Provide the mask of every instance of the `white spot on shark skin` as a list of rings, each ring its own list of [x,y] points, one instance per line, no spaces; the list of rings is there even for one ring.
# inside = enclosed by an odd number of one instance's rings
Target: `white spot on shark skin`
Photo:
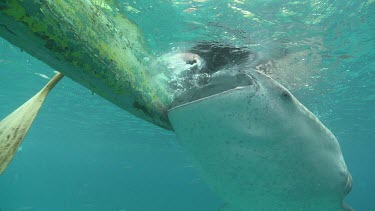
[[[272,211],[289,210],[314,211],[319,210],[342,211],[351,209],[344,204],[343,199],[351,191],[351,177],[344,160],[338,142],[332,133],[284,87],[270,77],[256,71],[247,72],[255,82],[251,85],[232,89],[174,107],[168,111],[168,116],[177,135],[185,149],[190,152],[197,165],[201,167],[203,179],[231,206],[227,210],[235,211],[262,210]],[[206,91],[201,88],[200,92]]]
[[[40,73],[34,73],[37,75],[45,79],[50,79],[47,75]]]

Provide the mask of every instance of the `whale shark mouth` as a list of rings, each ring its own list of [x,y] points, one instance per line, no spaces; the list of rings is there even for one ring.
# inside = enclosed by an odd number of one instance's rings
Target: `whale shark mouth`
[[[214,73],[210,75],[206,75],[204,80],[197,83],[192,87],[183,91],[180,95],[176,96],[170,108],[172,108],[195,101],[205,98],[234,89],[242,87],[252,87],[251,92],[253,94],[248,96],[253,96],[259,88],[259,84],[258,84],[256,79],[248,72],[239,71],[231,69],[231,70],[226,69]]]
[[[214,42],[201,42],[187,52],[169,53],[162,56],[159,61],[167,70],[161,80],[166,82],[164,85],[170,93],[173,100],[169,108],[171,108],[230,90],[239,87],[253,86],[255,92],[259,86],[252,75],[257,65],[261,60],[257,54],[245,48],[240,48]]]

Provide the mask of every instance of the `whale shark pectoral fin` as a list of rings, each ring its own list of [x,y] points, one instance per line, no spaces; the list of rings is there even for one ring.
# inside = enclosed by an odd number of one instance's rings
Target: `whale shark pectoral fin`
[[[17,151],[19,146],[26,135],[45,99],[48,94],[53,88],[61,79],[64,76],[60,73],[57,73],[47,84],[43,89],[17,109],[10,114],[1,121],[0,122],[0,174],[3,172],[11,161]]]

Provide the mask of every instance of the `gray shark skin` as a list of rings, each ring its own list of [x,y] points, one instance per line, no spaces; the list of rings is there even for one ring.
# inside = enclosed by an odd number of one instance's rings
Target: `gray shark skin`
[[[247,211],[252,210],[273,211],[288,210],[310,211],[325,210],[329,211],[352,210],[343,201],[344,197],[350,192],[352,179],[344,161],[339,144],[334,135],[304,106],[285,88],[270,77],[255,70],[250,70],[245,73],[241,73],[241,78],[245,78],[234,88],[224,91],[220,90],[209,96],[202,94],[193,101],[171,108],[168,112],[169,118],[182,145],[191,154],[206,181],[229,205],[225,210],[236,210]],[[196,95],[203,92],[210,92],[215,86],[215,77],[211,77],[211,83],[193,91],[190,95]],[[231,81],[232,86],[236,85]]]

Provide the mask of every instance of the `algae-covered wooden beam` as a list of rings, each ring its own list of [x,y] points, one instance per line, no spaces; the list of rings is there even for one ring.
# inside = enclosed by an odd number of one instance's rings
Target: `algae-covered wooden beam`
[[[172,129],[165,112],[171,100],[163,89],[152,82],[150,73],[147,67],[152,58],[147,52],[143,41],[142,34],[134,23],[118,12],[108,1],[90,0],[0,0],[0,35],[14,45],[18,47],[79,83],[85,86],[106,99],[136,116],[165,128]]]

